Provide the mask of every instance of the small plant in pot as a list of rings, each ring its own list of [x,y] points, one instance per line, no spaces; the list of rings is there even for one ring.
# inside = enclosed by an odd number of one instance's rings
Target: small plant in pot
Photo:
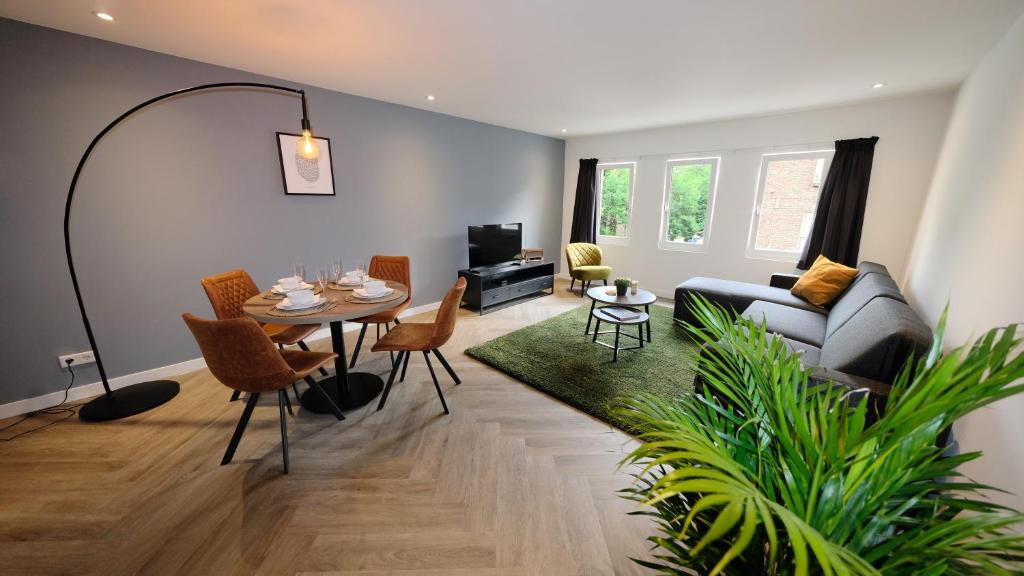
[[[618,297],[625,296],[631,284],[631,280],[628,278],[619,277],[621,278],[615,278],[614,283],[616,291]]]

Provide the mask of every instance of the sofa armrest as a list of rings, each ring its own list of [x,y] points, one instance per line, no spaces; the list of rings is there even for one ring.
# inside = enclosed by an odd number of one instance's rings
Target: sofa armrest
[[[774,288],[791,289],[799,279],[801,275],[778,273],[773,273],[771,276],[769,285]]]

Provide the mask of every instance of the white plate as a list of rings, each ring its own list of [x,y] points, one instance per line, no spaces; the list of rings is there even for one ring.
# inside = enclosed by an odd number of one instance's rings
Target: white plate
[[[326,300],[318,294],[310,304],[300,305],[293,305],[287,297],[277,304],[276,308],[283,310],[301,310],[311,308],[323,304]]]
[[[274,285],[272,288],[272,292],[278,294],[286,294],[289,292],[304,289],[312,289],[315,287],[313,285],[304,282],[297,287],[286,290],[279,285]]]
[[[378,293],[371,294],[367,293],[364,288],[358,288],[353,290],[353,293],[357,296],[364,299],[372,299],[390,295],[394,292],[394,289],[387,287],[384,290]]]

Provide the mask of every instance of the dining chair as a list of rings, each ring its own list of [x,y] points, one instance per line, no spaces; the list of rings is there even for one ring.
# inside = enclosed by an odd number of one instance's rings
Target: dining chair
[[[301,379],[326,400],[338,420],[344,420],[344,415],[328,395],[310,375],[316,370],[338,357],[332,352],[314,352],[275,348],[274,344],[259,323],[248,317],[220,320],[206,320],[185,312],[183,318],[199,346],[208,368],[215,378],[228,387],[248,394],[246,404],[220,465],[230,463],[249,420],[261,394],[277,392],[278,398],[284,470],[287,475],[289,468],[287,432],[285,414],[287,399],[286,389]]]
[[[456,385],[462,382],[441,353],[439,348],[447,342],[453,333],[461,300],[466,288],[466,279],[460,277],[444,298],[433,323],[402,323],[386,334],[374,344],[372,351],[398,352],[398,359],[393,364],[389,378],[381,396],[377,410],[381,410],[384,406],[401,363],[403,379],[409,356],[414,352],[422,352],[445,414],[449,414],[449,410],[430,360],[430,353],[434,354],[451,377]]]
[[[242,269],[236,269],[223,273],[206,277],[201,280],[202,286],[207,295],[216,317],[221,320],[245,317],[242,308],[247,300],[260,293],[260,291],[248,273]],[[310,351],[304,340],[320,328],[320,324],[302,324],[296,325],[274,324],[261,324],[263,330],[279,348],[289,345],[296,345],[303,351]],[[231,401],[237,400],[241,394],[237,390],[232,394]],[[298,401],[299,393],[293,383],[293,390]],[[320,374],[326,376],[327,371],[320,367]]]
[[[605,286],[612,273],[612,268],[602,264],[603,256],[601,248],[597,244],[582,243],[570,243],[566,245],[565,252],[571,280],[570,289],[571,292],[577,279],[581,282],[581,299],[594,280],[603,280]]]
[[[352,356],[349,367],[354,369],[369,324],[376,324],[376,337],[379,342],[381,338],[381,324],[385,326],[385,334],[390,331],[392,322],[397,325],[401,323],[398,319],[399,314],[411,305],[412,294],[410,264],[410,259],[406,256],[396,256],[374,255],[371,259],[367,273],[371,278],[401,283],[408,288],[408,298],[396,307],[351,321],[357,323],[362,324]],[[391,353],[392,364],[395,364],[394,353]]]

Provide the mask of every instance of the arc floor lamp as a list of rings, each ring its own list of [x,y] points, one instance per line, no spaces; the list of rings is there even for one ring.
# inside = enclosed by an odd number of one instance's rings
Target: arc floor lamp
[[[124,112],[97,134],[86,149],[76,168],[68,191],[64,219],[64,237],[67,262],[78,305],[91,349],[94,355],[105,393],[84,405],[79,412],[80,419],[87,421],[104,421],[122,418],[150,410],[172,399],[179,391],[179,383],[169,380],[158,380],[139,383],[116,389],[111,389],[86,310],[73,262],[69,229],[72,204],[77,184],[83,168],[95,147],[113,128],[132,115],[156,103],[171,98],[206,91],[241,88],[273,91],[300,96],[302,108],[301,128],[302,136],[297,143],[297,154],[312,160],[319,158],[319,149],[312,135],[308,116],[306,96],[303,90],[272,84],[248,82],[226,82],[199,85],[170,92],[147,100]]]

